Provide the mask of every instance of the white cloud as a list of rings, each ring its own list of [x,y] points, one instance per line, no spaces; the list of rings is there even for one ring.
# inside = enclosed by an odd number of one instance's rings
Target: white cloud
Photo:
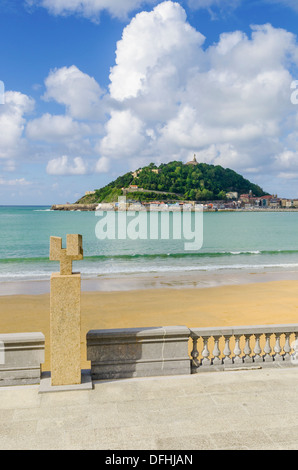
[[[25,144],[23,137],[26,121],[26,114],[30,113],[33,111],[35,103],[33,99],[22,93],[14,91],[7,91],[5,94],[5,104],[0,105],[0,159],[13,159],[19,156]]]
[[[107,134],[101,141],[99,145],[99,153],[106,157],[118,158],[121,157],[123,158],[128,157],[142,150],[145,140],[143,125],[142,121],[129,110],[123,111],[112,111],[111,117],[106,126]]]
[[[98,173],[106,173],[109,171],[110,167],[110,162],[108,158],[106,157],[101,157],[97,162],[95,167],[95,171]]]
[[[104,11],[106,11],[114,17],[125,19],[129,13],[146,4],[152,4],[157,2],[157,0],[26,0],[26,2],[30,7],[35,5],[45,7],[52,15],[62,15],[77,14],[93,20],[98,21],[100,14]]]
[[[54,100],[58,103],[66,106],[67,112],[70,116],[79,119],[99,119],[103,114],[101,98],[104,92],[94,78],[82,72],[75,65],[68,67],[64,67],[57,69],[51,71],[45,81],[46,89],[44,96],[44,100]]]
[[[295,169],[297,173],[298,167],[298,151],[288,150],[290,149],[285,149],[280,153],[276,155],[275,156],[275,167],[280,170],[283,170],[285,175],[287,173],[285,170],[295,171]]]
[[[82,158],[78,157],[71,159],[65,155],[60,157],[53,159],[48,162],[46,170],[49,175],[83,175],[87,173],[87,167]]]
[[[27,186],[33,184],[24,178],[14,179],[7,180],[1,177],[0,178],[0,185],[3,186]]]
[[[48,142],[52,142],[71,140],[71,141],[81,139],[83,135],[90,133],[90,127],[86,124],[75,121],[69,116],[63,115],[53,115],[46,113],[40,117],[28,122],[26,132],[28,138],[32,140],[36,140]]]
[[[189,68],[189,64],[194,58],[195,53],[198,53],[198,48],[204,41],[204,37],[186,22],[186,14],[184,10],[179,4],[168,1],[160,4],[150,12],[140,12],[123,31],[122,39],[117,43],[116,58],[116,65],[112,68],[110,76],[111,83],[110,88],[111,97],[119,101],[152,93],[152,89],[156,90],[161,85],[163,93],[167,87],[176,87],[185,81],[185,67]]]

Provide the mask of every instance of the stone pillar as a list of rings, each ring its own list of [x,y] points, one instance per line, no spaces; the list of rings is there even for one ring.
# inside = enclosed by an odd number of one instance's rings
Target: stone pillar
[[[81,284],[81,277],[80,273],[72,273],[72,261],[83,259],[82,239],[82,235],[67,235],[67,245],[66,249],[62,249],[62,239],[58,237],[51,237],[50,242],[50,259],[60,261],[60,273],[53,273],[51,277],[50,310],[50,338],[51,380],[51,386],[70,385],[81,384],[81,316],[80,312]]]

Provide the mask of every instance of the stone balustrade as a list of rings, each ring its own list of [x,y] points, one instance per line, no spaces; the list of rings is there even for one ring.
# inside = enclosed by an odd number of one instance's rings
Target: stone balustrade
[[[282,324],[278,325],[249,326],[229,327],[205,328],[192,328],[190,331],[190,336],[192,340],[191,363],[191,369],[193,373],[210,370],[226,370],[231,368],[274,367],[298,365],[298,342],[296,338],[298,331],[298,324]]]

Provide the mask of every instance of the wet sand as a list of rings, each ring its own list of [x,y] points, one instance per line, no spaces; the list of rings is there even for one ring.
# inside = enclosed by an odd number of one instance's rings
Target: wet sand
[[[264,282],[251,282],[243,284],[219,285],[213,287],[187,288],[164,287],[143,289],[102,291],[82,290],[81,301],[82,327],[82,369],[90,366],[85,356],[85,341],[86,333],[91,329],[183,325],[190,327],[227,326],[290,323],[297,323],[298,317],[298,279]],[[46,360],[42,370],[49,370],[49,316],[50,300],[48,292],[33,294],[28,290],[28,294],[10,295],[0,295],[0,333],[40,331],[46,336]]]

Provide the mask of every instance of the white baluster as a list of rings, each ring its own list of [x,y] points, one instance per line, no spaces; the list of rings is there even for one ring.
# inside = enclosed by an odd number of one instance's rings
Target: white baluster
[[[235,356],[233,359],[234,364],[242,364],[243,362],[243,360],[241,356],[241,351],[239,343],[240,343],[240,335],[235,335],[235,345],[233,353],[234,351]]]
[[[255,343],[254,352],[255,354],[253,358],[254,362],[263,362],[263,359],[261,355],[262,349],[261,351],[260,342],[260,334],[255,334]]]
[[[222,362],[219,356],[220,356],[220,351],[218,343],[219,343],[220,336],[214,336],[214,348],[212,353],[214,357],[212,360],[212,364],[214,365],[218,365],[222,364]]]
[[[274,348],[275,355],[274,357],[274,361],[279,362],[279,361],[283,361],[283,357],[281,353],[282,349],[280,345],[280,339],[281,333],[277,333],[279,334],[276,334],[276,340]]]
[[[271,354],[272,350],[271,346],[270,345],[270,340],[271,334],[267,333],[265,334],[266,342],[264,348],[264,352],[265,354],[263,358],[265,362],[272,362],[273,360],[273,358]]]
[[[225,357],[224,356],[223,362],[225,366],[228,365],[232,364],[232,360],[230,356],[231,352],[229,344],[230,342],[230,337],[225,337],[225,347],[223,352]]]
[[[284,360],[286,361],[290,361],[291,357],[291,353],[290,338],[290,333],[286,333],[285,335],[285,339],[284,352],[285,352],[284,356]]]
[[[209,358],[210,354],[208,347],[208,341],[209,337],[203,337],[203,345],[204,343],[202,354],[203,358],[201,362],[201,365],[204,366],[208,366],[212,363],[211,362]]]
[[[251,351],[250,344],[250,335],[244,335],[245,339],[245,344],[244,349],[243,351],[245,355],[243,359],[243,362],[246,363],[252,363],[253,361],[253,359],[251,355],[252,349]]]

